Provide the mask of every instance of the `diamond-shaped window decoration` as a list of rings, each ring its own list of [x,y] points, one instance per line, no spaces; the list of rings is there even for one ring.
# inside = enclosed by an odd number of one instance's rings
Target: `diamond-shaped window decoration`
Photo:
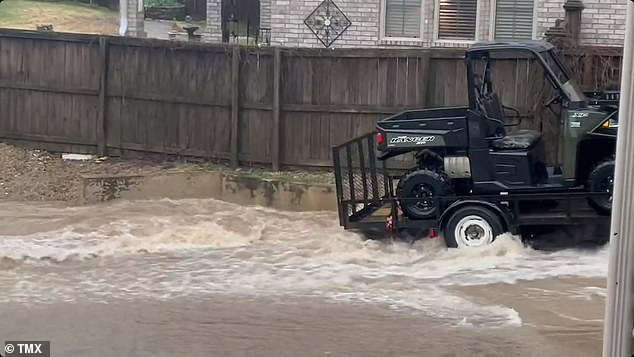
[[[305,20],[304,22],[325,47],[329,47],[345,32],[347,28],[351,26],[351,22],[348,18],[332,0],[324,0]]]

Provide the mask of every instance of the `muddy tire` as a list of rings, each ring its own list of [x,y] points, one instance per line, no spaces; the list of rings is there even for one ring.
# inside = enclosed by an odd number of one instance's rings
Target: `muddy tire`
[[[447,196],[453,194],[453,190],[450,180],[442,173],[426,169],[420,169],[407,174],[399,181],[396,193],[404,214],[411,219],[419,219],[428,218],[436,215],[439,209],[438,204],[437,197],[442,196]]]
[[[445,242],[448,248],[469,248],[483,246],[493,243],[497,236],[502,235],[505,231],[503,221],[496,213],[491,210],[484,207],[476,206],[470,206],[457,209],[448,219],[443,231]]]
[[[588,200],[589,205],[601,215],[610,215],[612,206],[612,197],[614,177],[615,160],[613,158],[599,162],[594,168],[593,168],[589,175],[587,186],[588,191],[593,192],[608,192],[610,196],[593,197],[589,197]]]

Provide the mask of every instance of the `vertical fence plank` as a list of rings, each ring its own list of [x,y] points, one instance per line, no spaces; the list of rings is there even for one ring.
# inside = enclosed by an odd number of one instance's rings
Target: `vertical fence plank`
[[[427,84],[430,73],[432,69],[431,66],[430,53],[426,52],[419,58],[420,68],[421,66],[421,72],[416,80],[419,82],[420,89],[419,91],[418,106],[422,108],[428,107],[428,95],[429,85]]]
[[[280,99],[281,95],[280,92],[281,88],[280,84],[281,78],[281,51],[279,47],[276,47],[274,53],[274,63],[273,106],[273,110],[272,117],[273,121],[272,130],[272,144],[271,148],[272,162],[272,167],[274,171],[280,171],[280,133],[281,129],[280,120]]]
[[[107,38],[103,37],[99,37],[99,44],[100,68],[99,101],[99,105],[96,128],[97,146],[97,156],[107,156],[107,147],[106,143],[107,139],[106,116],[106,92],[107,88],[106,83],[107,78],[108,56],[108,45]]]
[[[232,89],[231,98],[232,102],[231,109],[231,146],[230,159],[232,168],[237,168],[239,164],[239,93],[239,81],[240,59],[240,53],[239,46],[235,45],[233,48],[232,61]]]

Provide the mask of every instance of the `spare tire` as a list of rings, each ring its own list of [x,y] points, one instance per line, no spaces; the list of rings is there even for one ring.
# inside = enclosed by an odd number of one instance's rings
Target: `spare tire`
[[[409,173],[403,176],[399,181],[396,195],[400,202],[401,208],[406,216],[412,219],[418,219],[429,218],[435,216],[440,208],[439,205],[438,197],[450,195],[454,192],[450,181],[447,176],[442,173],[437,172],[426,169],[420,169]]]

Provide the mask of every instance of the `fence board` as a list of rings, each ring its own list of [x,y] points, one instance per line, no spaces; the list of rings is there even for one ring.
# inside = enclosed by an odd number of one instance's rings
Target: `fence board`
[[[280,137],[281,133],[280,120],[281,111],[280,95],[281,87],[280,83],[281,79],[281,51],[278,47],[274,52],[273,77],[273,106],[271,116],[272,120],[271,141],[272,139],[271,148],[271,155],[272,167],[274,171],[279,171],[280,167]]]
[[[409,108],[467,105],[467,81],[462,52],[454,50],[369,49],[328,51],[320,49],[239,49],[240,57],[233,56],[237,50],[225,45],[213,45],[142,39],[106,37],[100,42],[100,36],[8,30],[0,30],[0,139],[13,142],[33,142],[35,146],[47,149],[105,153],[148,152],[230,160],[234,163],[271,165],[276,169],[282,166],[331,166],[331,146],[373,130],[377,120]],[[541,104],[548,94],[538,79],[540,67],[526,60],[498,61],[495,86],[505,104],[522,110],[522,127],[542,130],[546,139],[548,159],[555,161],[559,134],[558,121]],[[583,56],[565,58],[576,64],[574,74],[583,88],[589,90],[616,83],[620,75],[621,53],[602,55],[590,51]]]
[[[273,123],[271,111],[253,110],[241,109],[238,132],[240,136],[239,141],[239,155],[249,162],[263,164],[272,162],[272,155]]]
[[[97,146],[97,151],[98,155],[103,156],[106,154],[106,134],[107,130],[106,125],[106,85],[108,65],[107,58],[107,39],[103,37],[99,39],[99,50],[100,54],[99,69],[99,106],[96,126]]]
[[[239,164],[239,137],[240,97],[239,93],[240,87],[240,51],[238,47],[234,47],[232,55],[231,80],[231,128],[230,132],[231,156],[231,167],[236,168]]]

